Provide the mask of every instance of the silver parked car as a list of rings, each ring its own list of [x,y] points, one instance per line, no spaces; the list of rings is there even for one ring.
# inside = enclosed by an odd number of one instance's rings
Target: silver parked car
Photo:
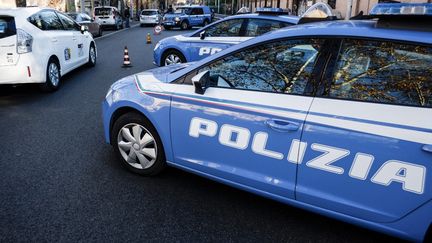
[[[158,9],[145,9],[141,11],[140,18],[140,26],[142,27],[145,25],[157,25],[161,23],[162,17],[162,16]]]

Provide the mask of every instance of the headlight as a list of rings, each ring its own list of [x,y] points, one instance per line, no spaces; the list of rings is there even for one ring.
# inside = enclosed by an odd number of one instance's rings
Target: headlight
[[[175,21],[178,22],[180,21],[180,18],[179,17],[175,17]]]

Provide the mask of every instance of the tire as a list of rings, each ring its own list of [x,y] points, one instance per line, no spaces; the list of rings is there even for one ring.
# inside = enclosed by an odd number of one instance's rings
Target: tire
[[[61,76],[60,67],[59,63],[55,58],[51,57],[48,62],[47,66],[46,77],[46,81],[40,85],[40,89],[43,91],[47,92],[51,92],[55,91],[59,89]]]
[[[186,58],[184,57],[182,53],[176,50],[168,50],[163,54],[161,62],[161,65],[164,66],[180,63],[184,63],[186,62]]]
[[[91,43],[89,49],[89,60],[87,64],[87,66],[92,67],[94,67],[96,64],[97,60],[96,49],[93,43]]]
[[[209,23],[208,19],[205,19],[203,25],[203,26],[207,26]]]
[[[161,172],[166,167],[166,161],[163,146],[160,138],[154,126],[143,116],[134,112],[130,112],[121,116],[115,121],[110,134],[111,134],[110,141],[116,153],[122,162],[122,165],[132,172],[142,175],[149,176],[155,175]],[[143,142],[145,136],[146,140],[147,141]]]
[[[144,27],[144,24],[140,24],[140,27]]]
[[[101,37],[103,34],[102,28],[99,28],[98,37]]]
[[[164,26],[164,29],[167,30],[171,30],[171,26]]]
[[[188,22],[187,21],[183,21],[181,24],[181,29],[184,30],[189,29],[189,27],[190,27]]]

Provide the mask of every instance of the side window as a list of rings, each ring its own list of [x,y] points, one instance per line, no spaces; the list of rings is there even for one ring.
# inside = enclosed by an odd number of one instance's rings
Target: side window
[[[246,36],[253,37],[261,35],[268,32],[288,26],[290,24],[283,23],[278,21],[263,19],[249,19],[248,24],[246,30]]]
[[[206,36],[213,37],[235,37],[240,35],[240,30],[243,23],[243,19],[232,19],[234,20],[229,20],[221,22],[215,25],[209,27],[205,30],[206,32]]]
[[[42,30],[63,30],[63,26],[55,12],[51,11],[42,11],[33,15],[28,18],[28,21],[34,25],[38,28]]]
[[[65,15],[61,14],[62,13],[57,13],[66,31],[67,30],[79,30],[79,29],[73,20]]]
[[[91,17],[89,15],[85,14],[81,14],[81,18],[82,20],[80,21],[91,21]]]
[[[246,49],[227,57],[217,61],[202,69],[198,72],[209,70],[210,74],[210,86],[273,92],[295,94],[303,94],[307,83],[312,75],[315,62],[320,48],[324,41],[316,39],[311,39],[307,40],[292,40],[280,41]]]
[[[336,98],[384,103],[432,107],[432,69],[430,65],[432,62],[432,47],[396,43],[361,40],[345,40],[338,58],[335,72],[328,96]]]

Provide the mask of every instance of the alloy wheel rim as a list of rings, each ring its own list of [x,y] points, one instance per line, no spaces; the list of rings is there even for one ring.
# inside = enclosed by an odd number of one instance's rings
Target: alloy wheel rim
[[[142,126],[133,122],[122,127],[118,133],[117,142],[120,153],[123,158],[128,164],[137,169],[146,169],[152,166],[155,162],[157,158],[157,146],[156,142],[154,138],[149,131]]]
[[[96,55],[95,56],[95,51],[94,47],[91,47],[90,50],[90,54],[91,62],[94,63],[95,63]]]
[[[170,65],[175,64],[182,63],[182,62],[179,56],[178,56],[174,54],[170,54],[170,56],[169,54],[165,60],[165,65]]]
[[[50,81],[52,85],[57,86],[59,82],[59,73],[58,66],[54,63],[50,63],[49,68],[49,75]]]

